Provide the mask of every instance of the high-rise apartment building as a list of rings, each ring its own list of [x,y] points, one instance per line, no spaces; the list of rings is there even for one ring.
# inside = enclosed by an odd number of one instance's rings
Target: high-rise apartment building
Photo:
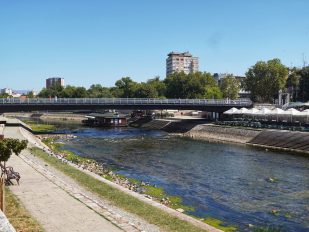
[[[7,94],[11,96],[13,93],[12,89],[8,88],[3,88],[5,89],[1,89],[0,92],[2,94]]]
[[[166,76],[168,76],[173,73],[176,72],[180,72],[182,71],[187,74],[197,72],[199,71],[199,61],[198,57],[194,57],[188,52],[178,53],[180,52],[172,52],[168,54],[168,58],[166,60]]]
[[[46,87],[47,89],[50,88],[55,85],[59,85],[63,87],[64,87],[64,78],[57,77],[54,77],[46,79]]]

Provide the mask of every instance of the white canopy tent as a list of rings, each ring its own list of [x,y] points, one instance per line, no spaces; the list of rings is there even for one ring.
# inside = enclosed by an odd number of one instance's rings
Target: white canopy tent
[[[293,108],[291,108],[285,111],[284,112],[285,115],[292,115],[293,116],[300,115],[300,111],[297,110]]]
[[[223,114],[231,115],[236,114],[234,113],[238,111],[238,109],[234,107],[224,112]]]
[[[246,108],[242,108],[238,110],[234,113],[237,114],[244,114],[249,111],[248,110],[247,108]]]
[[[309,121],[309,109],[307,109],[305,110],[300,112],[299,114],[299,118],[304,122],[308,123]]]
[[[284,113],[284,110],[283,110],[279,108],[276,108],[272,110],[269,112],[270,117],[271,115],[272,121],[275,117],[276,121],[278,121],[280,116]]]
[[[271,111],[270,109],[266,108],[261,108],[263,109],[259,110],[260,111],[256,113],[256,116],[260,118],[264,118],[262,119],[266,120],[266,116],[268,116]]]
[[[293,120],[293,116],[295,116],[300,115],[300,111],[297,110],[293,108],[291,108],[281,113],[281,115],[285,117],[285,118],[290,120],[291,123]]]
[[[243,113],[246,115],[254,115],[258,114],[259,110],[256,108],[250,108],[252,109],[248,109],[247,112]]]

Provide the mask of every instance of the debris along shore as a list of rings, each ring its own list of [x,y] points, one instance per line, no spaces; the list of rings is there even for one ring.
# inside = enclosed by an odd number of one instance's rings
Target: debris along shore
[[[196,218],[183,213],[195,210],[191,207],[185,206],[181,204],[181,198],[173,196],[167,196],[162,189],[145,182],[129,179],[121,175],[117,174],[107,166],[99,164],[91,159],[86,159],[78,156],[69,151],[59,149],[63,144],[53,140],[52,138],[48,138],[48,141],[44,140],[44,141],[49,147],[43,150],[49,160],[48,155],[53,157],[52,159],[56,158],[63,163],[80,170],[93,177],[101,182],[121,191],[122,192],[132,197],[141,202],[141,204],[147,204],[150,208],[153,207],[154,213],[151,217],[156,217],[167,212],[167,218],[172,217],[167,220],[181,220],[179,223],[185,222],[207,231],[236,231],[235,227],[226,225],[222,222],[216,219],[210,217],[204,218]],[[156,219],[152,223],[158,223],[163,226],[161,221],[165,219]],[[148,207],[144,206],[146,211],[150,209]],[[158,216],[158,210],[163,210]],[[140,214],[140,210],[136,213],[143,218]],[[37,156],[37,151],[33,151]],[[183,225],[187,228],[187,223]],[[129,205],[132,200],[129,199]],[[147,212],[146,218],[149,216]],[[192,228],[188,225],[191,229],[189,230],[190,232]]]
[[[191,211],[195,210],[191,207],[185,206],[181,204],[181,198],[173,196],[167,196],[164,192],[164,190],[153,185],[147,182],[135,180],[116,173],[107,165],[98,163],[95,160],[84,158],[74,154],[73,152],[61,149],[63,142],[56,141],[61,139],[68,140],[77,137],[73,135],[43,135],[37,136],[51,149],[42,149],[47,153],[57,158],[65,163],[70,163],[76,165],[80,168],[87,170],[128,189],[143,195],[148,198],[160,202],[160,203],[175,209],[180,212]]]

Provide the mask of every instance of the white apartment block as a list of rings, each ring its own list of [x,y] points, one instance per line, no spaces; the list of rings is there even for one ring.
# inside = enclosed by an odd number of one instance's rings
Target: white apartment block
[[[197,72],[199,71],[199,61],[198,57],[194,57],[188,52],[178,53],[180,52],[172,52],[168,54],[168,58],[166,60],[166,76],[168,76],[173,73],[178,72],[182,72],[182,71],[187,74]]]
[[[13,93],[12,89],[8,88],[3,88],[5,89],[1,89],[0,93],[1,91],[1,94],[7,94],[11,96]]]

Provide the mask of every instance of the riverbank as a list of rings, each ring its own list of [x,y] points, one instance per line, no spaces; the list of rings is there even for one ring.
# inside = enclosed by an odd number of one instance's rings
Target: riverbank
[[[67,162],[63,163],[63,159],[61,160],[42,151],[40,158],[45,157],[44,161],[47,162],[51,165],[55,165],[59,168],[61,166],[60,170],[77,181],[82,185],[87,185],[87,188],[95,188],[94,191],[105,191],[99,192],[103,198],[109,198],[114,204],[115,198],[120,197],[121,201],[116,204],[132,213],[136,214],[145,219],[162,227],[164,231],[221,231],[210,226],[199,220],[195,219],[177,211],[167,207],[144,196],[136,193],[119,185],[107,180],[96,174],[82,167],[79,167],[75,164],[71,162]],[[48,151],[48,148],[34,137],[31,133],[20,128],[21,133],[18,137],[25,137],[31,141],[31,146],[35,149],[39,148]],[[110,189],[111,193],[106,194],[106,189]],[[33,153],[38,155],[37,151],[32,150]],[[87,181],[83,181],[79,182],[80,178]],[[92,180],[88,178],[94,178],[97,180]],[[101,184],[105,185],[100,187]]]
[[[21,118],[29,118],[47,120],[53,120],[72,121],[77,123],[81,123],[81,121],[85,119],[85,115],[84,114],[76,113],[71,113],[67,112],[59,113],[54,112],[50,113],[46,112],[39,113],[41,112],[35,113],[19,113],[15,112],[17,113],[6,113],[2,114],[6,117]]]

